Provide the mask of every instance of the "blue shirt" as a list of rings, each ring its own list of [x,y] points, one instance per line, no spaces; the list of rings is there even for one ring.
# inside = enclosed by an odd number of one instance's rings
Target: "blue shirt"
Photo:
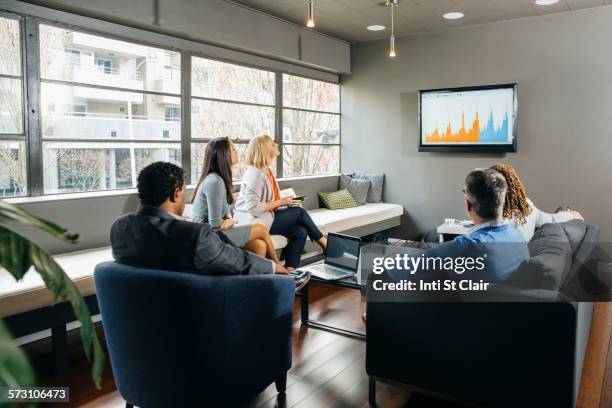
[[[483,271],[474,272],[470,277],[488,280],[492,282],[505,280],[514,272],[523,261],[529,258],[528,248],[523,236],[518,230],[505,221],[492,221],[475,226],[467,234],[457,237],[453,240],[434,249],[435,254],[442,257],[447,251],[451,257],[456,249],[464,249],[469,252],[469,256],[486,256],[485,267]]]
[[[508,278],[529,255],[528,247],[521,233],[505,221],[489,222],[473,227],[468,233],[453,240],[419,253],[410,253],[409,257],[415,261],[419,258],[428,265],[430,261],[433,267],[424,267],[422,263],[416,268],[408,270],[404,267],[392,267],[387,269],[388,276],[394,280],[415,280],[423,278],[433,280],[450,278],[460,280],[469,279],[478,281],[482,280],[489,283],[499,282]],[[476,265],[483,266],[478,269]]]
[[[456,237],[452,242],[461,243],[483,243],[490,242],[513,243],[525,243],[525,240],[520,232],[506,221],[491,221],[472,227],[467,234]]]

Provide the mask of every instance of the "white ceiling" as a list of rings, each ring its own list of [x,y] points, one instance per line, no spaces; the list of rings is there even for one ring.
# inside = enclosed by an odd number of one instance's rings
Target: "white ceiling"
[[[612,4],[612,0],[561,0],[556,4],[548,6],[536,6],[533,0],[401,0],[395,11],[395,20],[396,36],[493,22],[563,12],[608,5]],[[390,9],[384,5],[385,0],[314,0],[316,30],[352,42],[370,41],[389,37]],[[234,0],[234,2],[304,26],[308,9],[308,0]],[[466,16],[459,20],[449,21],[442,18],[443,13],[460,10]],[[387,26],[387,30],[376,32],[366,31],[366,25],[381,24]]]

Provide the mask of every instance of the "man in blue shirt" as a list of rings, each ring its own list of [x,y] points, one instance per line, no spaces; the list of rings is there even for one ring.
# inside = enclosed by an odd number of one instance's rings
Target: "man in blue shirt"
[[[457,301],[464,298],[465,293],[486,294],[489,285],[504,281],[529,257],[528,247],[521,233],[502,218],[507,188],[506,179],[498,172],[491,169],[477,169],[470,172],[465,179],[464,197],[465,208],[474,225],[467,234],[422,252],[411,248],[388,247],[383,256],[374,256],[372,260],[372,278],[368,277],[368,301],[425,301]]]
[[[529,255],[528,247],[521,233],[503,219],[503,210],[507,188],[507,184],[503,176],[497,171],[490,169],[475,169],[468,174],[465,180],[464,196],[466,210],[474,225],[472,229],[465,235],[460,236],[425,253],[426,257],[437,256],[446,257],[469,256],[473,257],[482,256],[486,258],[484,270],[473,272],[464,276],[488,280],[490,282],[506,280]]]

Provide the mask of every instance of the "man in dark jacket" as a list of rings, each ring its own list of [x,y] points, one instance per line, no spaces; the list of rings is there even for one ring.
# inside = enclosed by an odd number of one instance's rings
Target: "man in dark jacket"
[[[186,185],[184,171],[173,163],[157,162],[144,168],[138,176],[138,193],[140,200],[140,206],[136,212],[122,216],[114,222],[111,228],[111,240],[113,255],[118,262],[129,265],[148,268],[197,273],[208,275],[244,275],[271,274],[275,272],[286,272],[282,266],[276,264],[272,261],[235,246],[222,232],[215,232],[209,224],[188,222],[182,218],[185,202]]]

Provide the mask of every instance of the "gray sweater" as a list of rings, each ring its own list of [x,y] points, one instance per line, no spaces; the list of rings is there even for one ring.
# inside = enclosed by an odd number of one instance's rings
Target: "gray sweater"
[[[231,213],[231,209],[227,201],[227,191],[222,177],[215,173],[212,173],[207,175],[201,184],[196,195],[193,205],[192,214],[192,221],[209,223],[214,228],[218,228],[223,222],[226,215]]]
[[[561,223],[569,221],[573,218],[571,213],[567,211],[563,211],[556,213],[547,213],[540,210],[534,205],[532,201],[528,199],[532,212],[528,215],[524,224],[520,224],[517,219],[513,219],[509,220],[510,224],[519,230],[528,243],[533,236],[535,229],[547,223]]]

